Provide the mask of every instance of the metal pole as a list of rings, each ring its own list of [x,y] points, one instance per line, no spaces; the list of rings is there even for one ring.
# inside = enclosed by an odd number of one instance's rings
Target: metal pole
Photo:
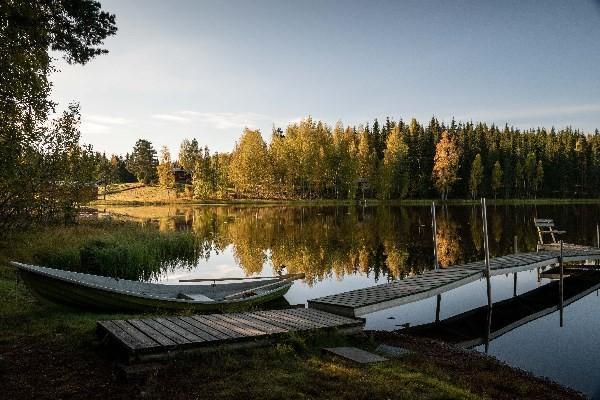
[[[431,206],[432,218],[432,222],[433,242],[434,264],[435,271],[439,269],[439,265],[437,247],[437,235],[436,214],[435,201],[433,201]]]
[[[563,290],[564,286],[563,281],[564,277],[563,258],[563,242],[564,241],[560,240],[560,254],[559,258],[560,280],[559,284],[560,292],[560,296],[559,300],[560,308],[560,327],[563,327]]]
[[[438,294],[437,297],[436,310],[436,314],[435,321],[436,323],[440,321],[441,300],[441,294]]]
[[[596,243],[598,248],[600,248],[600,227],[598,223],[597,222],[596,229],[597,239]]]
[[[486,280],[487,284],[488,307],[491,309],[492,305],[491,280],[490,261],[489,252],[489,247],[488,232],[487,221],[486,198],[481,198],[482,208],[483,229],[484,241],[485,263]]]
[[[513,287],[513,297],[516,297],[517,295],[517,272],[513,273],[514,284]],[[514,253],[517,254],[518,252],[518,238],[516,234],[514,237]]]

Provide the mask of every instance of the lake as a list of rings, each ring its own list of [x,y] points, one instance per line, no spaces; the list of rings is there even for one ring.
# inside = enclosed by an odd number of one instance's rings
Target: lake
[[[309,299],[404,278],[434,268],[430,207],[426,206],[380,206],[376,207],[344,206],[174,206],[112,207],[100,208],[100,212],[155,225],[162,230],[192,230],[199,236],[202,249],[197,265],[172,267],[153,272],[153,282],[178,283],[178,279],[259,276],[268,276],[278,273],[305,273],[305,279],[295,283],[285,297],[290,304],[303,304]],[[600,398],[600,298],[596,291],[566,306],[561,327],[558,311],[521,325],[492,340],[486,352],[505,362],[580,390],[593,398]],[[565,242],[592,245],[596,243],[596,225],[600,220],[600,205],[558,205],[488,206],[489,241],[491,257],[512,253],[515,235],[520,251],[534,251],[538,240],[532,218],[553,218],[559,228],[568,231],[562,238]],[[483,259],[483,246],[481,209],[476,206],[437,206],[437,235],[439,260],[442,267]],[[366,328],[384,330],[403,329],[435,321],[437,298],[428,299],[366,315]],[[443,320],[487,304],[485,280],[480,280],[442,294],[439,318]],[[535,270],[517,273],[517,296],[552,283]],[[512,297],[515,291],[513,274],[492,277],[492,296],[495,303]],[[486,345],[474,346],[475,351],[486,351]]]

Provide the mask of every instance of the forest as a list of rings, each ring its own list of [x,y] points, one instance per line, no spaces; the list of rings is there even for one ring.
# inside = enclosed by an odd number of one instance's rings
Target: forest
[[[230,153],[211,152],[207,146],[202,147],[195,138],[181,142],[178,159],[173,160],[169,150],[163,146],[158,156],[151,143],[141,138],[131,153],[125,156],[99,157],[99,163],[106,166],[100,179],[104,182],[137,179],[141,182],[159,184],[168,189],[183,190],[185,185],[175,182],[171,172],[175,166],[189,172],[192,195],[199,199],[255,198],[260,199],[377,199],[384,200],[434,198],[470,199],[485,196],[496,198],[590,198],[600,194],[600,137],[597,129],[592,135],[570,127],[558,130],[541,128],[522,130],[513,127],[461,122],[441,123],[434,117],[425,125],[413,119],[408,123],[387,118],[383,124],[378,121],[357,126],[344,126],[340,121],[333,126],[309,117],[284,129],[274,128],[268,143],[257,130],[245,129]]]

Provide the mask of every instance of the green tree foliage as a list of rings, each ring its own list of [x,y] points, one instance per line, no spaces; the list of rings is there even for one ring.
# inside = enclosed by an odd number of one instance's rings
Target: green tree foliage
[[[156,169],[158,162],[156,155],[156,150],[153,148],[152,143],[144,139],[139,139],[136,143],[129,159],[127,168],[135,175],[139,182],[146,184],[149,184],[156,180]]]
[[[543,167],[542,162],[540,159],[537,163],[535,175],[534,180],[534,192],[537,196],[537,194],[539,190],[542,186],[544,178],[544,171]]]
[[[112,168],[116,171],[116,175],[115,182],[122,183],[130,183],[136,181],[136,177],[127,169],[127,163],[130,155],[126,154],[125,158],[118,155],[112,155],[110,163],[111,161]]]
[[[4,227],[25,223],[37,217],[48,218],[50,212],[56,212],[54,205],[58,203],[70,203],[75,196],[70,194],[68,199],[48,198],[42,192],[52,191],[57,195],[76,190],[67,188],[66,182],[60,191],[54,190],[64,176],[64,171],[55,169],[63,166],[67,155],[58,153],[74,149],[78,140],[79,109],[75,104],[56,118],[54,123],[49,123],[56,105],[50,98],[51,91],[50,74],[56,71],[50,51],[60,54],[70,63],[85,64],[98,54],[106,53],[105,49],[99,48],[105,38],[116,32],[115,17],[101,10],[99,3],[87,0],[59,1],[34,0],[30,1],[0,1],[0,220],[0,224]]]
[[[481,155],[477,154],[472,164],[470,177],[469,186],[471,192],[471,196],[473,199],[477,197],[483,180],[484,173]]]
[[[193,172],[193,187],[194,197],[199,199],[218,198],[226,198],[228,185],[227,176],[227,162],[226,157],[223,157],[217,153],[211,156],[208,147],[204,147],[204,152],[199,152]]]
[[[187,171],[194,172],[197,161],[202,158],[202,152],[198,144],[198,142],[194,137],[192,140],[184,139],[180,146],[179,157],[179,165]]]
[[[159,183],[159,185],[167,190],[167,194],[170,195],[170,190],[174,188],[175,184],[175,177],[173,171],[173,164],[171,160],[170,152],[166,146],[162,146],[160,156],[160,161],[157,167],[157,171]]]
[[[491,180],[491,188],[494,194],[494,199],[495,197],[496,199],[498,190],[502,187],[503,183],[503,172],[499,161],[495,161],[492,171]]]
[[[385,144],[383,158],[379,174],[380,181],[379,196],[383,199],[398,198],[402,198],[406,196],[408,188],[408,174],[406,169],[408,152],[408,147],[404,142],[400,134],[398,127],[394,127],[387,137]]]
[[[231,162],[229,168],[229,177],[234,187],[239,194],[260,197],[268,197],[272,184],[273,178],[269,154],[267,146],[258,130],[251,130],[246,128],[244,131],[231,156]]]
[[[376,166],[377,160],[375,149],[370,145],[369,132],[368,128],[361,130],[359,134],[357,155],[358,159],[358,174],[360,181],[360,186],[363,199],[365,196],[365,192],[371,191],[373,182],[375,181]]]
[[[493,125],[451,122],[448,126],[432,118],[425,127],[413,119],[407,124],[386,119],[385,124],[373,123],[372,128],[368,126],[344,126],[340,121],[331,127],[320,121],[307,118],[281,129],[274,127],[266,155],[263,150],[264,142],[255,135],[256,156],[250,151],[241,151],[241,140],[233,154],[207,155],[198,150],[200,161],[194,171],[199,174],[194,189],[198,198],[224,198],[230,196],[234,187],[238,196],[287,199],[314,198],[356,199],[357,194],[383,199],[416,198],[430,198],[441,192],[445,198],[450,188],[456,198],[468,198],[492,192],[495,197],[565,196],[600,195],[600,134],[587,135],[567,127],[561,131],[540,129],[522,131],[506,126],[500,128]],[[262,174],[263,178],[253,181],[252,188],[239,179],[251,179]],[[383,151],[380,158],[377,147],[382,146]],[[386,138],[380,146],[377,138]]]
[[[113,155],[109,161],[105,154],[99,157],[97,164],[97,177],[98,183],[102,185],[104,189],[103,193],[104,199],[106,199],[107,189],[109,185],[113,183],[118,181],[119,177],[118,164],[118,156]]]

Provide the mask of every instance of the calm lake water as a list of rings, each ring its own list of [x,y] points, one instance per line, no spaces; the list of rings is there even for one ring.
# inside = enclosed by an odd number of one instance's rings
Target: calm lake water
[[[224,277],[267,276],[279,273],[305,273],[306,279],[295,283],[285,297],[290,304],[305,303],[309,299],[404,278],[433,268],[431,215],[429,207],[358,207],[336,206],[319,207],[249,206],[163,206],[159,207],[111,207],[101,211],[156,225],[162,230],[192,230],[201,238],[202,256],[195,267],[176,267],[156,273],[154,280],[166,283],[178,283],[178,279]],[[600,397],[600,298],[596,291],[565,307],[562,328],[557,311],[522,325],[491,341],[487,352],[505,362],[580,390],[594,398]],[[560,229],[568,231],[562,238],[567,242],[592,245],[596,242],[596,223],[600,221],[600,205],[527,206],[488,206],[489,243],[492,257],[512,253],[514,236],[518,236],[518,248],[522,251],[535,251],[537,237],[532,218],[553,218]],[[483,259],[483,244],[480,208],[472,206],[448,206],[437,210],[437,238],[440,263],[443,267]],[[366,329],[394,330],[434,322],[437,299],[433,298],[366,315]],[[440,320],[443,320],[487,304],[485,280],[481,280],[441,294]],[[517,279],[517,296],[552,282],[534,271],[519,272]],[[492,277],[493,302],[511,298],[514,293],[514,276]],[[481,344],[475,351],[486,351]]]

